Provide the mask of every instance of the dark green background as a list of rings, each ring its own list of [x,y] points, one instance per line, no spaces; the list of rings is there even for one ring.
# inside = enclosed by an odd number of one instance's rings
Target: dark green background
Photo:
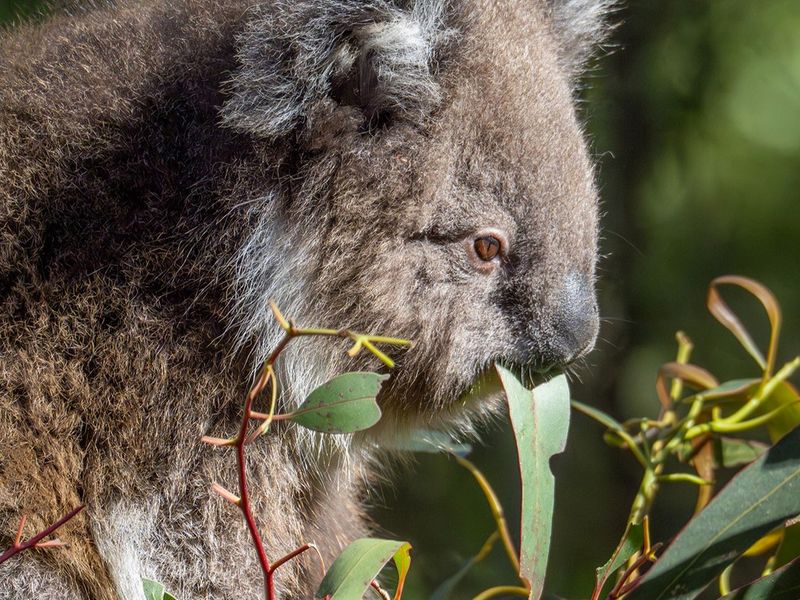
[[[619,418],[657,414],[654,384],[657,365],[674,357],[674,330],[684,328],[696,342],[695,361],[710,368],[720,379],[754,375],[756,370],[728,333],[712,320],[704,308],[705,287],[712,277],[733,272],[761,279],[778,294],[785,311],[783,360],[800,351],[800,282],[798,278],[800,159],[800,3],[796,0],[638,0],[629,2],[612,17],[618,24],[605,55],[588,76],[581,106],[597,162],[604,213],[599,293],[604,321],[597,349],[573,377],[574,397],[612,412]],[[569,598],[586,598],[592,586],[593,568],[606,560],[622,530],[640,473],[629,456],[603,445],[599,428],[574,415],[568,452],[555,463],[559,491],[548,589]],[[411,540],[415,548],[408,600],[426,599],[432,587],[478,549],[492,528],[488,512],[469,476],[444,457],[422,457],[413,469],[405,469],[370,499],[375,517],[390,534]],[[514,520],[516,475],[511,438],[499,422],[473,457],[495,484]],[[682,487],[665,490],[656,505],[654,529],[657,539],[668,538],[691,512],[695,490]],[[499,549],[460,588],[454,599],[470,598],[486,586],[515,581]],[[732,294],[734,305],[759,324],[754,329],[763,341],[766,330],[759,310],[742,295]],[[0,20],[17,11],[32,13],[36,1],[1,0]]]

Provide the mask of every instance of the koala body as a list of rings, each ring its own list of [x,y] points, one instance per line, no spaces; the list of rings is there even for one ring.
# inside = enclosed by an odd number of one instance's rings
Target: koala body
[[[0,36],[0,548],[8,545],[21,513],[30,514],[28,533],[40,529],[83,502],[88,509],[58,532],[69,548],[20,555],[0,567],[0,598],[141,600],[143,577],[162,581],[178,598],[250,598],[262,594],[259,566],[240,515],[209,491],[212,480],[236,490],[233,455],[198,443],[201,435],[233,435],[252,374],[281,335],[267,308],[271,298],[299,324],[348,328],[413,339],[378,398],[386,416],[373,432],[331,444],[278,425],[249,450],[251,493],[269,556],[278,558],[304,542],[315,542],[329,564],[344,545],[366,531],[359,505],[376,441],[416,425],[464,428],[493,402],[474,400],[476,380],[496,361],[542,370],[572,361],[591,347],[598,327],[593,288],[597,233],[597,202],[591,165],[574,108],[573,86],[584,59],[599,37],[607,2],[592,0],[142,0],[76,7],[39,24],[21,26]],[[296,405],[317,385],[344,369],[379,368],[367,355],[350,360],[336,341],[302,340],[290,348],[278,363],[283,407]],[[295,561],[283,566],[276,582],[280,598],[311,598],[320,576],[315,562]]]

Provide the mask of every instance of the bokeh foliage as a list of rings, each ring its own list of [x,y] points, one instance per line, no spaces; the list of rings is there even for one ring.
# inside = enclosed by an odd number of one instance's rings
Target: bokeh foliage
[[[571,384],[576,398],[622,417],[647,414],[655,397],[654,382],[658,366],[674,357],[674,331],[681,327],[698,342],[695,358],[724,377],[740,376],[752,369],[747,356],[728,341],[728,333],[715,325],[703,306],[707,282],[719,274],[734,272],[758,278],[773,290],[784,308],[783,350],[796,354],[800,345],[800,281],[798,277],[800,166],[800,7],[798,0],[669,0],[631,0],[613,16],[619,24],[608,47],[612,54],[600,60],[588,79],[582,108],[598,162],[598,179],[604,201],[604,236],[599,288],[604,322],[598,349],[578,371],[582,383]],[[593,568],[610,556],[637,485],[637,469],[627,455],[607,449],[590,422],[575,416],[566,454],[556,462],[558,493],[548,587],[567,597],[578,597],[592,586]],[[424,599],[438,581],[479,548],[490,525],[483,498],[468,474],[440,456],[422,456],[418,465],[370,499],[377,519],[393,536],[413,541],[415,558],[406,597]],[[509,511],[518,505],[513,443],[509,433],[489,431],[486,448],[476,450],[474,461],[495,479],[495,487]],[[692,511],[693,496],[665,493],[656,506],[654,525],[668,529],[684,521]],[[499,552],[495,560],[472,573],[466,584],[471,590],[512,575]],[[34,0],[0,0],[0,21],[35,13],[41,2]],[[750,323],[759,320],[758,307],[745,303],[735,307]],[[766,322],[759,341],[766,339]]]
[[[0,0],[0,23],[7,26],[41,12],[45,2],[42,0]]]

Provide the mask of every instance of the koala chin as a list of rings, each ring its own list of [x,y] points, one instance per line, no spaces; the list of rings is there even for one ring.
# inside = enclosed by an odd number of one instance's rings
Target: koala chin
[[[201,435],[232,435],[254,371],[282,335],[267,306],[270,299],[299,324],[346,328],[412,339],[379,397],[386,418],[355,445],[342,438],[332,445],[280,425],[250,448],[251,493],[269,556],[281,556],[305,542],[315,542],[328,564],[349,541],[367,532],[360,505],[380,441],[416,425],[468,429],[471,418],[492,410],[490,385],[479,382],[496,361],[537,372],[571,363],[591,349],[599,325],[594,294],[598,209],[593,169],[575,110],[575,84],[588,57],[603,35],[609,0],[124,0],[88,3],[0,34],[0,408],[0,548],[8,545],[21,513],[30,515],[28,532],[41,529],[81,503],[88,509],[58,532],[71,545],[54,553],[24,553],[0,567],[0,598],[142,600],[142,577],[161,581],[179,598],[244,598],[262,594],[259,566],[239,514],[209,492],[212,480],[236,490],[232,455],[198,443]],[[348,357],[337,340],[305,339],[296,341],[278,363],[284,409],[302,401],[310,390],[342,370],[379,368],[370,356]],[[282,566],[276,585],[281,599],[311,598],[321,575],[311,559]]]

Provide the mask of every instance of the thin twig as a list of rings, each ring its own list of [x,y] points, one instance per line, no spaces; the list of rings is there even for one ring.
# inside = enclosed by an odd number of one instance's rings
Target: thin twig
[[[8,548],[0,557],[0,565],[17,554],[31,548],[38,547],[44,548],[64,545],[58,540],[53,540],[50,542],[59,542],[56,544],[47,542],[40,544],[42,540],[52,534],[58,529],[77,515],[85,508],[85,505],[80,505],[54,523],[31,538],[23,542],[21,540],[24,526],[27,520],[27,515],[23,515],[15,537],[15,541],[12,547]]]
[[[273,421],[284,419],[288,415],[275,415],[277,400],[277,379],[273,366],[281,354],[295,337],[306,336],[329,336],[351,339],[358,348],[365,347],[386,365],[393,368],[394,362],[371,343],[383,343],[402,346],[408,346],[410,342],[404,339],[359,334],[345,329],[340,330],[311,328],[298,328],[291,320],[287,320],[282,314],[275,303],[271,301],[270,306],[275,318],[285,333],[283,337],[267,358],[256,381],[247,394],[238,433],[235,438],[226,439],[204,436],[201,441],[219,447],[230,446],[236,448],[239,491],[239,497],[215,483],[213,490],[230,502],[239,507],[244,517],[252,540],[257,552],[260,566],[264,577],[265,599],[271,600],[275,599],[274,574],[276,569],[311,548],[317,548],[308,543],[271,564],[269,560],[251,508],[249,497],[246,464],[246,446],[268,430]],[[268,413],[253,411],[253,404],[269,383],[271,390],[271,399]],[[263,421],[258,427],[250,431],[250,420],[259,420]]]
[[[269,560],[250,505],[247,480],[245,447],[248,435],[249,424],[253,401],[263,389],[269,378],[270,369],[266,364],[257,381],[248,394],[246,399],[241,423],[235,446],[237,455],[238,479],[240,492],[238,506],[242,512],[255,547],[264,578],[265,596],[268,600],[274,600],[274,587]],[[283,343],[278,345],[279,349],[284,348],[290,337],[286,336]]]
[[[496,494],[486,478],[472,462],[455,454],[453,454],[458,463],[469,471],[475,479],[483,492],[489,506],[506,553],[516,573],[520,574],[520,565],[518,556],[510,535],[502,506],[499,501]]]
[[[272,566],[271,571],[274,573],[280,566],[302,554],[311,548],[313,546],[310,544],[305,544],[281,558],[275,561]]]

